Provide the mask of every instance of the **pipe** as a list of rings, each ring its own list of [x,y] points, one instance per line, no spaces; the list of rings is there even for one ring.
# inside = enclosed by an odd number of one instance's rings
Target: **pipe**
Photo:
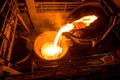
[[[20,15],[21,14],[17,14],[17,16],[20,21],[28,33],[29,31],[30,33],[30,30],[26,24],[25,23],[23,19]]]
[[[5,71],[10,73],[11,74],[20,74],[22,73],[18,71],[7,66],[2,66],[2,71]]]

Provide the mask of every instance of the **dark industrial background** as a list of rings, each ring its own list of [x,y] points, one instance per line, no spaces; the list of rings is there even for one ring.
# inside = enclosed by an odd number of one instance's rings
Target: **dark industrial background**
[[[0,80],[34,80],[38,79],[39,80],[91,80],[119,80],[120,78],[120,19],[120,1],[118,0],[0,0]],[[84,4],[88,4],[88,6],[91,2],[94,7],[94,3],[100,4],[99,5],[103,8],[99,8],[102,9],[97,13],[104,16],[100,16],[102,18],[98,24],[97,25],[97,21],[93,26],[97,26],[96,30],[90,29],[81,30],[86,33],[81,37],[89,40],[88,36],[85,35],[90,33],[89,32],[85,32],[85,30],[90,30],[92,37],[96,36],[95,37],[100,35],[100,42],[98,39],[95,44],[93,40],[91,44],[81,44],[82,42],[84,43],[88,43],[90,42],[83,41],[80,39],[75,39],[77,41],[81,40],[79,45],[79,42],[74,42],[74,39],[72,37],[74,45],[69,48],[67,54],[69,54],[64,57],[64,59],[59,60],[55,60],[49,61],[40,59],[35,53],[34,48],[34,42],[36,38],[36,37],[45,32],[50,31],[58,31],[61,27],[61,25],[65,24],[68,22],[80,17],[81,16],[87,13],[83,10],[80,13],[81,8],[80,6]],[[93,12],[95,11],[89,9],[88,12]],[[69,37],[70,37],[70,35],[66,33],[65,35]],[[106,30],[102,33],[101,35],[102,30]],[[111,25],[108,28],[107,25]],[[102,10],[103,10],[104,13],[102,13]],[[105,16],[104,15],[107,15],[107,17]]]

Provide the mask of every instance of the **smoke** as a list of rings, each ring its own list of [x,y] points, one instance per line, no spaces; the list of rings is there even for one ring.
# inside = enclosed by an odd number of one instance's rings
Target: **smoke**
[[[45,13],[47,12],[43,13],[37,13],[33,15],[31,20],[32,20],[34,26],[34,30],[32,30],[31,35],[30,33],[27,37],[32,41],[30,42],[32,46],[30,46],[29,44],[27,45],[31,47],[34,45],[34,40],[42,33],[49,31],[59,31],[59,30],[65,23],[67,18],[67,14],[65,13],[54,13],[56,12],[50,13]]]
[[[65,13],[40,13],[42,14],[38,14],[36,18],[35,25],[36,23],[35,27],[35,31],[39,33],[47,31],[58,31],[65,23],[67,16]]]

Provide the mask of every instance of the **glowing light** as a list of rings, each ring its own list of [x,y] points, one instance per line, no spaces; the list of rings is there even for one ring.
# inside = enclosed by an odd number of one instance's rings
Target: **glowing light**
[[[41,51],[41,53],[44,58],[48,60],[54,60],[60,58],[59,54],[60,55],[61,52],[62,54],[62,48],[61,48],[58,46],[54,47],[52,43],[46,43],[42,46]]]
[[[42,46],[41,51],[41,53],[44,58],[44,59],[49,60],[53,60],[58,59],[62,57],[61,55],[63,55],[63,51],[62,53],[63,49],[62,50],[63,46],[62,48],[58,43],[60,39],[61,38],[63,38],[61,36],[63,32],[68,32],[74,28],[74,23],[78,23],[81,22],[85,24],[85,27],[88,26],[98,18],[94,15],[88,15],[90,16],[85,16],[81,18],[80,19],[75,21],[72,23],[64,25],[58,32],[54,40],[54,43],[51,44],[50,42],[50,44],[46,43]]]
[[[82,22],[86,24],[86,26],[88,26],[92,23],[97,19],[97,16],[93,15],[88,15],[90,16],[85,16],[79,19],[80,20],[73,21],[76,22]]]
[[[67,24],[65,25],[61,28],[57,34],[55,39],[54,42],[54,47],[57,46],[59,39],[63,32],[67,32],[73,29],[74,27],[74,25],[72,24]]]
[[[81,18],[78,20],[77,20],[70,24],[67,24],[61,28],[57,34],[55,39],[54,42],[54,47],[57,46],[58,42],[60,37],[63,32],[67,32],[73,29],[74,27],[74,23],[83,22],[85,25],[85,27],[88,26],[98,18],[94,15],[88,15],[90,16],[85,16]]]

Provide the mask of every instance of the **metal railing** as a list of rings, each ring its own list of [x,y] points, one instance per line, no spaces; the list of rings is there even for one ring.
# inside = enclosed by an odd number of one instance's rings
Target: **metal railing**
[[[35,6],[36,10],[37,13],[46,12],[57,12],[55,11],[60,12],[67,12],[71,11],[79,6],[82,2],[35,2]]]

